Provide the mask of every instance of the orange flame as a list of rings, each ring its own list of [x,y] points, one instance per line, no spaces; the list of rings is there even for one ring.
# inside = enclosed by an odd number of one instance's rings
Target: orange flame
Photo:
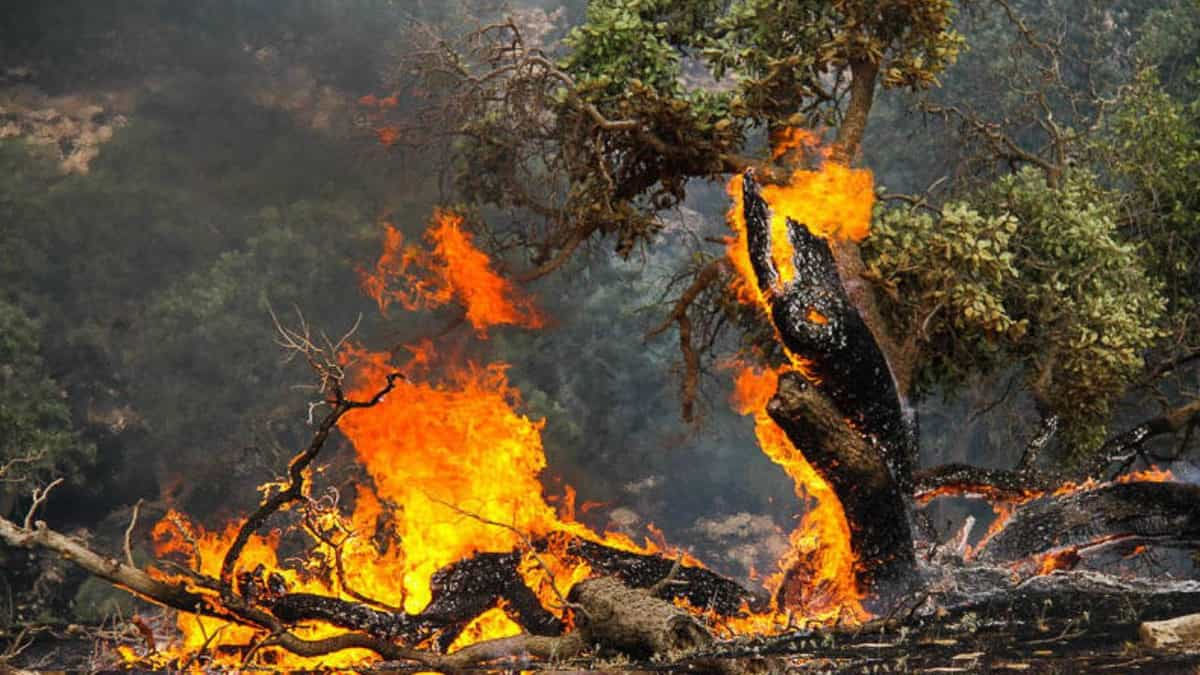
[[[832,489],[791,443],[782,430],[766,413],[766,404],[775,393],[779,374],[784,371],[760,370],[743,366],[736,375],[733,403],[739,414],[754,416],[756,436],[762,449],[772,461],[780,465],[794,482],[797,496],[809,506],[800,524],[790,536],[791,550],[779,564],[779,570],[767,579],[766,586],[775,596],[784,582],[785,572],[799,565],[809,574],[799,598],[789,597],[797,606],[775,607],[773,613],[777,615],[783,610],[799,610],[807,621],[829,622],[844,618],[860,620],[870,617],[860,602],[864,597],[857,587],[854,571],[857,560],[850,546],[850,528],[840,501]]]
[[[812,233],[823,238],[860,241],[868,237],[875,197],[873,175],[869,170],[852,168],[829,158],[828,150],[822,150],[823,163],[816,169],[794,168],[784,184],[763,184],[762,196],[771,208],[771,230],[772,256],[783,284],[793,280],[792,249],[787,228],[787,219],[806,225]],[[735,289],[740,299],[748,303],[762,302],[748,254],[742,195],[742,178],[739,174],[730,181],[727,188],[732,204],[726,218],[735,234],[727,243],[727,254],[739,278]],[[798,147],[819,147],[820,139],[810,132],[802,129],[789,129],[784,132],[772,154],[776,161]]]
[[[480,552],[508,552],[523,545],[517,533],[481,521],[500,522],[534,538],[549,533],[557,521],[556,513],[542,500],[539,475],[546,463],[539,433],[543,425],[514,412],[520,401],[519,393],[508,385],[503,364],[483,367],[469,364],[463,369],[448,370],[442,384],[405,380],[375,408],[351,412],[338,426],[355,447],[360,462],[369,472],[379,493],[404,507],[393,515],[396,534],[404,544],[405,559],[400,570],[406,610],[415,613],[423,609],[430,599],[429,580],[437,569]],[[357,352],[355,381],[362,383],[353,396],[368,397],[392,369],[385,354]],[[475,520],[454,509],[451,505],[480,517]]]
[[[531,328],[541,327],[544,322],[531,299],[520,294],[509,281],[495,272],[488,256],[474,245],[471,235],[463,229],[463,217],[452,212],[437,209],[425,237],[433,250],[404,245],[402,234],[389,223],[385,223],[384,249],[372,270],[359,269],[361,284],[365,292],[376,301],[383,313],[393,301],[410,310],[439,307],[456,300],[465,308],[466,317],[480,337],[486,337],[488,328],[497,325],[513,325]],[[394,282],[400,282],[401,288],[392,288]]]
[[[1041,557],[1040,563],[1036,575],[1046,575],[1058,570],[1069,570],[1073,568],[1077,565],[1081,558],[1077,548],[1072,546],[1048,553]]]

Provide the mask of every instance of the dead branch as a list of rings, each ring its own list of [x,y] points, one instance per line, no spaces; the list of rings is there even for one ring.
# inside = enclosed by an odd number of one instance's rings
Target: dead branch
[[[266,520],[286,505],[303,499],[306,491],[305,476],[309,467],[321,451],[341,417],[351,410],[376,406],[404,376],[398,372],[388,374],[384,385],[367,401],[357,401],[346,398],[342,386],[344,374],[337,360],[337,352],[353,332],[353,328],[335,344],[326,339],[327,347],[317,347],[311,338],[307,326],[300,315],[301,329],[297,331],[283,327],[272,311],[272,317],[281,336],[281,344],[294,353],[303,354],[318,377],[325,404],[331,408],[320,423],[307,448],[295,456],[288,465],[289,482],[287,487],[267,498],[241,526],[222,563],[220,579],[224,587],[231,588],[236,561],[252,534],[265,524]]]
[[[355,589],[350,583],[345,569],[343,549],[346,543],[358,534],[354,531],[344,530],[344,536],[341,541],[335,541],[330,537],[322,533],[317,523],[312,522],[306,517],[305,530],[318,541],[332,551],[334,558],[334,571],[338,582],[342,590],[350,597],[365,604],[378,607],[393,613],[403,613],[402,607],[388,604],[367,595]]]
[[[8,476],[9,472],[22,465],[30,465],[38,462],[45,458],[46,451],[44,449],[10,459],[0,466],[0,482],[20,482]]]
[[[1147,464],[1151,463],[1144,450],[1145,443],[1152,438],[1189,429],[1200,420],[1200,397],[1185,404],[1169,410],[1109,439],[1096,453],[1096,459],[1090,471],[1091,475],[1100,476],[1114,463],[1118,463],[1119,467],[1114,475],[1118,475],[1133,465],[1134,461],[1140,457],[1146,459]],[[1165,457],[1154,459],[1169,460],[1176,458]]]
[[[49,484],[43,488],[35,488],[32,495],[33,501],[24,519],[23,525],[26,530],[30,529],[35,515],[37,511],[45,502],[51,490],[64,482],[64,479],[60,477],[54,480]]]
[[[130,521],[124,533],[123,548],[127,565],[131,567],[136,566],[133,558],[131,540],[132,534],[136,526],[140,510],[144,500],[139,499],[133,507]]]

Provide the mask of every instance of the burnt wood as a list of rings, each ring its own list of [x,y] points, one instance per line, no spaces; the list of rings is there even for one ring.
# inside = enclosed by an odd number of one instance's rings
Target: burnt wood
[[[1166,541],[1200,541],[1200,486],[1171,482],[1131,482],[1106,485],[1098,488],[1035,500],[1018,508],[1007,525],[988,542],[982,553],[983,560],[1013,561],[1056,548],[1090,543],[1101,537],[1126,535]]]
[[[760,288],[770,305],[771,317],[787,350],[809,362],[805,369],[820,382],[820,388],[855,427],[875,441],[896,482],[905,490],[909,488],[916,449],[915,426],[902,407],[891,370],[875,338],[849,298],[838,274],[836,263],[827,241],[813,234],[806,226],[788,219],[788,232],[793,251],[794,278],[785,284],[772,256],[771,214],[751,171],[743,178],[743,205],[750,259]]]
[[[906,500],[911,484],[911,462],[916,446],[914,429],[901,404],[890,369],[873,336],[845,292],[828,244],[801,224],[788,220],[794,277],[785,284],[771,254],[771,214],[750,171],[743,179],[743,204],[750,258],[781,340],[790,352],[806,361],[805,374],[784,373],[767,411],[795,446],[830,485],[841,502],[851,529],[851,546],[861,563],[857,569],[859,588],[887,604],[889,596],[904,593],[916,579],[914,550]],[[781,592],[787,601],[789,585],[803,585],[806,580],[790,574]]]

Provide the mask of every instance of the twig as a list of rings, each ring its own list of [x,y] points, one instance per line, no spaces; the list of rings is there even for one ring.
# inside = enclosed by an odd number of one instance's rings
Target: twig
[[[45,502],[51,490],[64,482],[63,478],[59,477],[43,488],[35,488],[33,491],[33,502],[26,515],[23,524],[23,529],[28,530],[33,526],[33,519],[36,512]]]
[[[305,472],[321,451],[333,429],[344,414],[353,409],[371,407],[377,404],[394,389],[397,381],[404,379],[400,373],[392,373],[386,376],[386,384],[368,401],[354,401],[345,398],[338,383],[331,384],[333,397],[332,408],[323,419],[307,448],[292,459],[289,465],[289,483],[287,487],[264,501],[259,507],[242,525],[234,541],[228,550],[223,561],[220,576],[222,584],[231,588],[234,569],[237,560],[252,534],[285,505],[303,499],[305,490]]]
[[[32,464],[44,458],[47,450],[43,449],[26,455],[15,457],[0,465],[0,481],[8,482],[8,479],[5,478],[8,472],[19,465],[24,464]]]
[[[675,578],[681,568],[682,564],[683,553],[679,551],[669,573],[646,590],[652,596],[658,596],[666,586],[676,583]]]
[[[257,640],[253,644],[243,657],[241,666],[244,670],[250,664],[253,657],[259,650],[271,640],[279,637],[282,631],[268,633]]]
[[[188,671],[191,665],[200,659],[215,639],[224,629],[225,625],[219,626],[216,630],[209,634],[204,626],[203,622],[197,615],[196,620],[201,631],[205,638],[200,648],[190,655],[188,659],[180,667],[179,671]]]
[[[138,520],[140,509],[144,501],[140,498],[133,507],[132,514],[128,525],[124,533],[123,548],[127,564],[132,567],[136,565],[132,554],[131,537]]]

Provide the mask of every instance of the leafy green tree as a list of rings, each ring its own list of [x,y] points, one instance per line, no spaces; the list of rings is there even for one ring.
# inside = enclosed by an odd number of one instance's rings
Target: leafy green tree
[[[0,468],[0,514],[8,515],[17,499],[25,496],[32,485],[61,477],[77,482],[94,458],[94,447],[80,439],[73,429],[70,410],[63,390],[50,375],[40,352],[38,323],[12,303],[0,299]]]
[[[910,362],[927,389],[1015,365],[1024,371],[1027,386],[1044,415],[1058,415],[1064,420],[1067,445],[1077,459],[1103,442],[1113,406],[1144,367],[1142,354],[1158,340],[1165,299],[1145,264],[1141,247],[1121,238],[1117,220],[1119,211],[1090,174],[1070,172],[1059,187],[1051,187],[1042,171],[1028,168],[1002,179],[970,201],[946,203],[936,215],[920,209],[886,209],[880,215],[864,249],[870,277],[888,289],[890,319],[901,324],[900,332],[910,336],[909,348],[917,352]]]
[[[876,86],[919,88],[930,86],[959,50],[959,38],[951,27],[951,2],[841,2],[741,0],[737,2],[637,0],[599,0],[588,3],[586,17],[554,48],[528,43],[515,22],[495,23],[465,37],[462,44],[420,52],[413,65],[424,75],[423,88],[446,93],[451,104],[436,104],[443,131],[457,138],[455,172],[465,198],[533,214],[546,222],[525,241],[538,276],[559,267],[584,240],[610,235],[622,256],[649,242],[662,229],[657,215],[681,203],[689,179],[718,177],[754,163],[743,154],[756,148],[757,131],[806,120],[837,123],[839,152],[846,161],[856,156]]]

